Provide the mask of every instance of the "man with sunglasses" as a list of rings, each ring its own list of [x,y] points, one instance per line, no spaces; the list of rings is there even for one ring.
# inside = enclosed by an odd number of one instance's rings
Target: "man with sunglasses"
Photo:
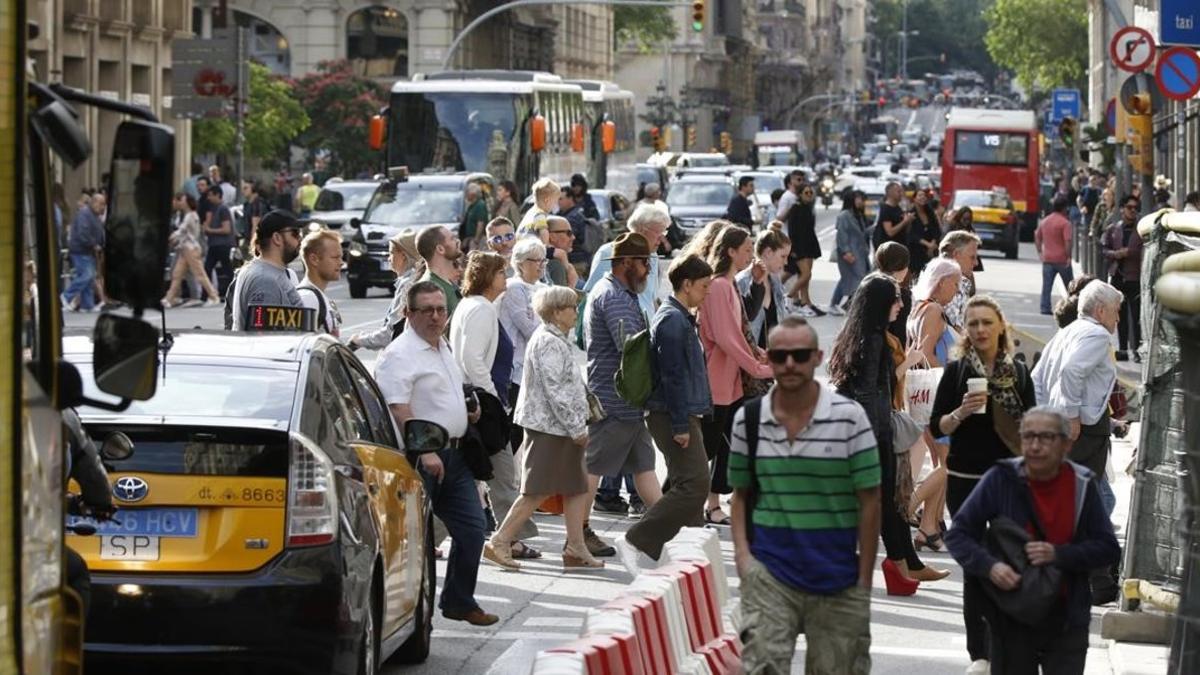
[[[990,631],[990,668],[992,673],[1037,673],[1040,667],[1046,673],[1081,674],[1085,669],[1093,593],[1089,586],[1089,573],[1096,567],[1116,564],[1121,550],[1090,469],[1066,459],[1071,447],[1071,421],[1065,409],[1040,405],[1025,412],[1019,425],[1022,456],[1004,460],[989,470],[957,513],[945,539],[952,555],[966,573],[980,578],[1002,592],[1020,588],[1023,574],[1036,567],[1053,566],[1062,574],[1062,589],[1039,625],[1028,625],[998,609],[987,619]],[[1023,561],[1001,561],[986,544],[990,521],[1003,516],[1031,534],[1023,547]]]
[[[1073,279],[1073,270],[1071,260],[1071,250],[1073,230],[1067,215],[1070,206],[1066,197],[1060,195],[1055,197],[1052,203],[1052,212],[1043,219],[1035,231],[1035,246],[1042,261],[1042,284],[1040,308],[1041,314],[1048,315],[1052,314],[1051,301],[1051,293],[1056,275],[1061,278],[1065,289]]]
[[[231,286],[231,298],[226,297],[232,308],[232,330],[244,330],[249,323],[249,309],[256,306],[271,307],[300,308],[305,306],[296,288],[296,284],[287,267],[298,256],[301,243],[300,226],[294,215],[287,211],[275,210],[266,214],[258,223],[256,243],[259,255],[239,270],[236,280]]]
[[[511,260],[516,241],[515,228],[513,224],[507,217],[496,217],[487,223],[485,231],[487,245],[490,250],[500,255],[507,261]],[[508,265],[506,269],[506,274],[510,279],[514,274],[512,266]]]
[[[1121,310],[1122,318],[1118,325],[1119,350],[1116,355],[1117,361],[1127,361],[1132,355],[1133,361],[1140,361],[1139,350],[1141,339],[1140,314],[1140,278],[1143,254],[1143,242],[1137,230],[1140,213],[1139,200],[1130,196],[1124,199],[1121,212],[1121,219],[1108,226],[1102,237],[1102,252],[1108,264],[1107,269],[1110,284],[1122,292],[1124,299]]]
[[[750,400],[735,416],[730,447],[729,482],[734,489],[731,520],[737,570],[741,581],[743,664],[746,673],[790,672],[798,633],[807,637],[806,672],[862,674],[870,673],[870,596],[881,518],[880,488],[881,472],[874,434],[863,407],[814,378],[823,357],[814,328],[796,314],[783,319],[768,335],[768,355],[776,382],[763,398]]]
[[[567,262],[556,256],[548,259],[545,281],[554,285],[576,288],[578,281],[578,272],[569,261],[576,241],[576,234],[571,224],[566,218],[556,215],[551,215],[546,217],[549,240],[549,246],[554,248],[556,252],[561,251],[568,257]]]

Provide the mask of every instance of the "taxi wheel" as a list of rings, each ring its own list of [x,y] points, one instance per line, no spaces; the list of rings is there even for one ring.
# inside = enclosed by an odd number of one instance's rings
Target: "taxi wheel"
[[[359,660],[358,675],[377,675],[378,667],[379,637],[375,626],[376,622],[377,604],[374,582],[367,591],[370,605],[363,621]]]
[[[437,575],[435,563],[435,554],[433,542],[433,524],[431,518],[427,520],[424,550],[425,556],[425,569],[422,581],[422,586],[414,614],[413,633],[398,649],[390,661],[402,664],[413,664],[426,662],[431,647]]]

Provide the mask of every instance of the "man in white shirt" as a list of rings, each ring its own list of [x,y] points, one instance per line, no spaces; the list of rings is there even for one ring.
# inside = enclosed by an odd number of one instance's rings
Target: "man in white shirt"
[[[1079,318],[1058,332],[1047,344],[1040,360],[1032,372],[1037,405],[1050,405],[1064,409],[1069,419],[1072,445],[1068,458],[1085,466],[1093,472],[1102,504],[1110,517],[1117,500],[1105,476],[1110,446],[1111,431],[1108,402],[1116,377],[1116,363],[1112,340],[1121,314],[1122,293],[1110,284],[1097,280],[1084,287],[1079,296]],[[1093,605],[1105,604],[1117,598],[1118,588],[1111,570],[1102,567],[1091,573]]]
[[[308,234],[301,243],[301,255],[305,265],[306,273],[305,277],[296,287],[306,308],[314,311],[316,318],[316,329],[340,338],[341,316],[336,305],[326,294],[328,284],[339,279],[342,265],[342,248],[340,235],[330,230],[320,230]]]
[[[463,375],[443,335],[449,318],[445,295],[438,285],[430,281],[419,281],[408,292],[405,330],[383,352],[376,365],[375,377],[396,422],[401,428],[410,418],[432,421],[445,427],[451,440],[447,449],[419,456],[419,471],[431,497],[434,514],[445,523],[452,539],[440,604],[443,617],[482,626],[495,624],[499,617],[484,612],[476,602],[475,593],[485,534],[485,520],[474,478],[463,457],[459,444],[466,433],[470,421],[478,419],[478,410],[468,413],[463,391]]]

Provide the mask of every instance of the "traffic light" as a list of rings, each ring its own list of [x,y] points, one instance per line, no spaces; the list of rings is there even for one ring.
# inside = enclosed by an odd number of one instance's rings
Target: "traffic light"
[[[687,132],[687,148],[690,149],[695,147],[696,143],[696,139],[697,133],[696,127],[693,123],[692,125],[688,125]]]
[[[1140,115],[1148,115],[1152,113],[1151,106],[1152,108],[1151,97],[1149,93],[1136,93],[1130,99],[1131,114]]]
[[[1071,117],[1065,117],[1059,124],[1059,135],[1065,147],[1070,148],[1074,146],[1077,127],[1077,123],[1075,119]]]
[[[692,28],[694,32],[701,32],[704,30],[705,8],[705,0],[694,0],[692,4]]]

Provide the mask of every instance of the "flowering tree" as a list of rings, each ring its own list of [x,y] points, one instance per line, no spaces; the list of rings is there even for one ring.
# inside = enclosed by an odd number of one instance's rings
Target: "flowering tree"
[[[384,88],[375,80],[355,74],[350,61],[346,60],[320,61],[316,72],[310,73],[294,81],[295,94],[311,119],[311,124],[297,142],[311,151],[329,151],[329,170],[331,174],[352,177],[362,172],[373,172],[380,167],[380,154],[370,150],[367,143],[367,130],[369,121],[385,104]]]
[[[245,157],[266,161],[282,158],[289,143],[309,125],[309,117],[302,106],[295,100],[291,84],[283,78],[271,75],[267,67],[251,61],[245,125]],[[193,151],[197,154],[215,153],[232,156],[236,147],[236,123],[230,116],[199,120],[193,124]]]

